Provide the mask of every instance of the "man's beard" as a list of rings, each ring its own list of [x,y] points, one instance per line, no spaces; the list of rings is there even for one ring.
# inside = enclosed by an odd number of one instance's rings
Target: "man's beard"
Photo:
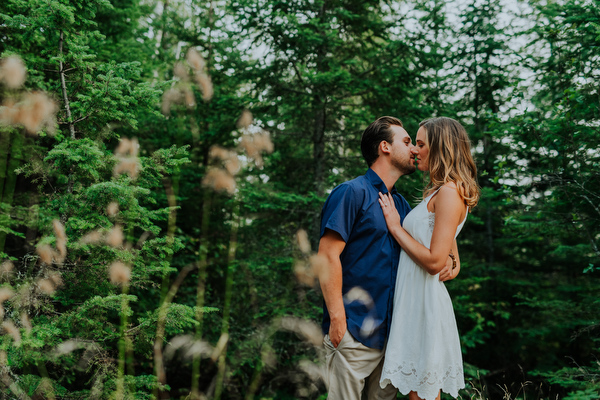
[[[409,175],[416,171],[417,168],[415,164],[411,164],[411,158],[409,158],[409,159],[403,162],[398,161],[394,160],[393,164],[402,174],[403,175]]]

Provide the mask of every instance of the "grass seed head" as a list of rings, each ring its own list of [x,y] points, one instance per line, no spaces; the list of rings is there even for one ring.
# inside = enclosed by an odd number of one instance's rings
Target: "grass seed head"
[[[132,143],[129,139],[125,138],[121,138],[117,147],[114,152],[117,155],[124,155],[131,152]]]
[[[0,289],[0,304],[1,304],[12,297],[13,295],[14,297],[14,291],[9,287],[3,287],[1,288]]]
[[[27,313],[23,312],[22,314],[21,312],[21,319],[20,317],[21,324],[25,329],[28,333],[32,330],[32,325]]]
[[[2,326],[3,330],[7,332],[13,339],[15,343],[16,346],[19,346],[21,342],[21,336],[19,330],[14,324],[12,321],[4,321],[1,326]]]
[[[297,260],[294,265],[294,273],[297,279],[301,284],[312,287],[315,283],[315,276],[311,269],[307,265],[303,260]]]
[[[306,255],[310,254],[311,250],[311,246],[309,241],[307,232],[305,230],[301,229],[297,231],[296,236],[298,243],[300,249],[302,253]]]
[[[15,89],[21,87],[25,81],[26,75],[26,71],[25,66],[23,62],[20,57],[14,56],[10,56],[2,61],[0,65],[0,80],[3,81],[6,86],[11,89]]]
[[[47,294],[45,295],[51,296],[53,295],[55,291],[55,287],[51,280],[47,279],[42,279],[38,280],[37,285],[42,293]]]
[[[236,175],[239,171],[241,167],[238,157],[237,153],[234,151],[216,145],[211,147],[209,155],[211,159],[218,159],[223,161],[226,169],[231,176]]]
[[[108,233],[105,239],[105,242],[109,245],[113,247],[119,247],[123,245],[123,242],[124,238],[122,229],[120,225],[115,225]]]
[[[42,129],[45,126],[49,125],[51,120],[53,120],[58,109],[57,104],[45,94],[41,92],[34,92],[25,94],[23,102],[19,104],[19,110],[17,118],[15,122],[23,125],[29,133],[36,133]]]
[[[56,252],[52,249],[52,247],[46,244],[44,244],[37,247],[36,251],[40,257],[41,260],[46,264],[51,265],[56,257],[57,256]]]
[[[130,281],[131,273],[131,268],[121,262],[116,261],[112,264],[109,269],[109,274],[111,282],[118,285],[125,284]]]
[[[196,104],[195,96],[194,96],[193,92],[190,87],[185,87],[183,90],[184,97],[186,106],[189,108],[193,108]]]
[[[136,179],[138,175],[140,170],[140,166],[137,158],[129,157],[120,160],[115,166],[113,172],[114,175],[117,176],[123,173],[127,173],[132,179]]]
[[[209,75],[203,72],[196,74],[196,81],[198,84],[203,95],[203,99],[206,103],[211,100],[214,94],[214,90],[213,86],[212,81]]]
[[[66,241],[68,239],[67,238],[63,224],[57,219],[53,220],[53,228],[57,239],[62,239]]]
[[[367,291],[360,287],[356,286],[349,291],[344,295],[344,302],[347,304],[351,303],[355,301],[358,301],[362,303],[369,309],[373,308],[374,304],[373,300],[371,296]]]
[[[329,278],[329,263],[328,259],[324,256],[319,254],[314,254],[309,257],[309,262],[311,266],[311,269],[314,275],[318,278],[321,283],[327,282]]]
[[[217,168],[209,168],[202,182],[204,186],[209,187],[217,191],[224,191],[231,195],[235,193],[236,188],[236,184],[235,180],[231,174],[224,170]]]
[[[17,124],[20,111],[13,100],[8,99],[3,102],[0,108],[0,124],[5,125],[10,125]]]
[[[190,48],[187,53],[186,55],[186,59],[189,65],[197,72],[203,71],[204,70],[206,65],[204,60],[202,56],[194,49]]]
[[[162,100],[162,111],[164,115],[170,115],[170,109],[172,105],[181,102],[182,97],[182,93],[178,89],[174,88],[171,88],[163,93]]]
[[[176,77],[184,81],[188,81],[189,79],[189,75],[187,70],[183,64],[181,62],[177,62],[174,67],[174,68],[173,72]]]
[[[119,211],[119,204],[116,202],[111,202],[107,207],[106,211],[109,216],[115,216]]]
[[[100,232],[97,230],[88,233],[81,238],[80,242],[84,244],[93,244],[98,243],[102,240],[102,236]]]
[[[251,112],[248,110],[244,110],[241,115],[236,124],[239,129],[243,129],[247,128],[251,125],[253,121],[253,117]]]
[[[14,264],[10,261],[8,260],[3,262],[0,265],[0,278],[8,278],[11,276],[14,269]]]

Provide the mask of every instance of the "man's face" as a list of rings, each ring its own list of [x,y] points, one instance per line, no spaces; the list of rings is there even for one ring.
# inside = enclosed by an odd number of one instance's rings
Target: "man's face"
[[[390,128],[394,136],[393,142],[391,145],[391,159],[392,165],[405,175],[410,174],[416,170],[415,162],[414,158],[415,150],[410,137],[403,127],[392,125]]]

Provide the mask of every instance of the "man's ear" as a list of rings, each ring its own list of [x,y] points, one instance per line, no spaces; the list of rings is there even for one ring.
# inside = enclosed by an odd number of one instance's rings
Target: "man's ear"
[[[388,142],[384,140],[385,141],[381,141],[379,145],[379,149],[382,155],[383,154],[390,154],[391,152],[391,144]]]

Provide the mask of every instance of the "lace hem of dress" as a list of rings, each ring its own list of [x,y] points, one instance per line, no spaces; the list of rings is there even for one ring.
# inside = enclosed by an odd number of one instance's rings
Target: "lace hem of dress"
[[[440,389],[444,392],[449,394],[453,397],[457,399],[459,390],[465,387],[462,364],[456,364],[447,368],[445,373],[441,374],[437,372],[419,373],[412,363],[405,365],[396,367],[392,369],[388,368],[384,368],[380,385],[383,388],[390,384],[397,388],[403,395],[407,395],[411,391],[415,391],[421,399],[430,400],[436,400]]]

